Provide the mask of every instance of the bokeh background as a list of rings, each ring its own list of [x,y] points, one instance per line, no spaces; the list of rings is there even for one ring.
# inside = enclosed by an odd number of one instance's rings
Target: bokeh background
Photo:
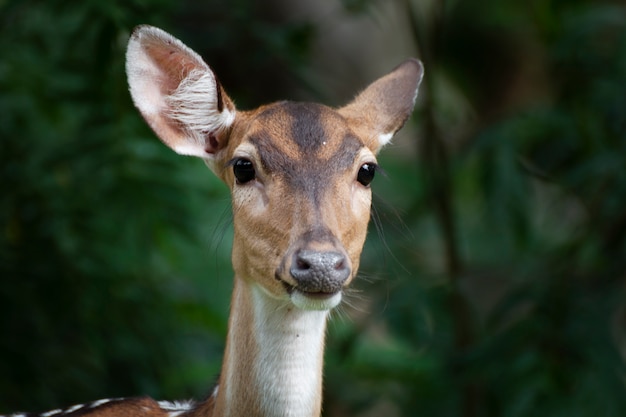
[[[190,0],[0,0],[0,412],[41,411],[106,397],[148,395],[162,400],[205,396],[220,367],[233,274],[230,267],[231,217],[227,191],[197,159],[177,156],[157,140],[131,105],[124,74],[124,50],[133,26],[146,23],[162,27],[199,52],[213,68],[240,109],[278,99],[315,100],[338,106],[410,55],[422,58],[427,71],[414,117],[379,158],[386,174],[375,179],[375,217],[364,253],[361,277],[343,308],[333,315],[327,342],[324,417],[464,416],[626,416],[626,8],[621,0],[324,0],[320,1]]]

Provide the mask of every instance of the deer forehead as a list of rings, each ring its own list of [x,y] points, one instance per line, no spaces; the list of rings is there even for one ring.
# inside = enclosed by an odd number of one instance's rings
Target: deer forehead
[[[262,108],[249,116],[246,132],[243,139],[233,151],[232,157],[248,157],[253,159],[262,171],[268,175],[281,177],[287,183],[301,190],[306,185],[327,183],[341,175],[354,170],[354,166],[360,161],[375,162],[375,156],[356,135],[346,120],[333,109],[319,104],[291,102],[280,102]]]

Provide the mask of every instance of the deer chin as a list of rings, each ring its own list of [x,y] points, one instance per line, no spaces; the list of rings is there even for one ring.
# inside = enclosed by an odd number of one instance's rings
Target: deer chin
[[[324,310],[329,310],[339,305],[342,299],[342,292],[340,291],[333,293],[313,293],[305,292],[296,289],[290,294],[290,298],[293,304],[300,309],[305,310],[313,310],[317,311]]]
[[[321,311],[330,310],[339,305],[342,299],[343,291],[339,290],[335,292],[311,292],[302,290],[280,279],[281,282],[294,306],[302,310]]]

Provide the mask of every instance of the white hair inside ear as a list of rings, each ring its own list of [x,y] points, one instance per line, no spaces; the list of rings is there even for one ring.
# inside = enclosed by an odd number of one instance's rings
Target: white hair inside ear
[[[236,116],[235,112],[225,108],[219,109],[217,85],[213,72],[197,69],[193,69],[170,95],[165,97],[166,107],[166,115],[184,126],[189,139],[173,147],[178,154],[206,157],[206,145],[207,135],[217,135],[231,126]]]

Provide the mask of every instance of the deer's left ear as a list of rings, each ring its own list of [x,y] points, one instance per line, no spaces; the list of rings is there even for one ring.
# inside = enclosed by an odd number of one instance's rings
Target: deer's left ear
[[[338,110],[344,116],[373,152],[377,153],[381,147],[388,143],[396,132],[401,128],[412,113],[420,84],[423,76],[423,65],[419,60],[409,59],[384,76],[373,82],[350,103]]]

